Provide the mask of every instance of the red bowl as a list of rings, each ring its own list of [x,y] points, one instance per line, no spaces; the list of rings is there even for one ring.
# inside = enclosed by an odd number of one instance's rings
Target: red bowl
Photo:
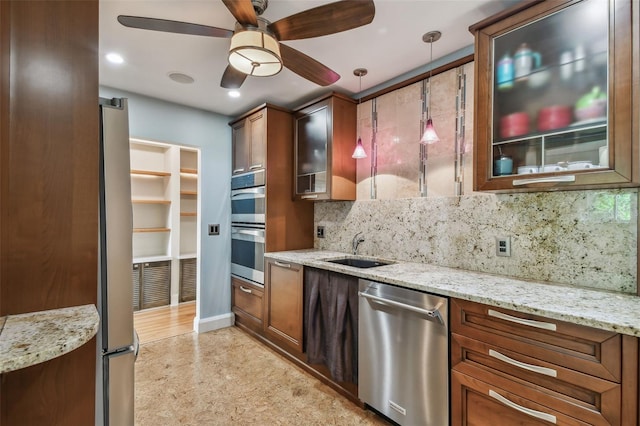
[[[501,117],[500,122],[500,133],[501,137],[506,138],[518,136],[526,134],[529,132],[529,117],[527,113],[523,112],[518,112]]]
[[[571,106],[557,105],[543,108],[539,111],[538,116],[537,127],[539,131],[545,131],[566,127],[572,122],[572,110]]]

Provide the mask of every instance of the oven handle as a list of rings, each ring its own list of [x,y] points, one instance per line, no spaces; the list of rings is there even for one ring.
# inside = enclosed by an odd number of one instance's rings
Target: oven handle
[[[264,238],[264,230],[254,230],[240,229],[232,228],[232,234],[248,235],[257,237],[261,237]]]
[[[231,194],[231,198],[238,199],[262,198],[266,197],[265,196],[265,190],[264,186],[260,186],[262,187],[257,187],[237,190],[233,190]]]

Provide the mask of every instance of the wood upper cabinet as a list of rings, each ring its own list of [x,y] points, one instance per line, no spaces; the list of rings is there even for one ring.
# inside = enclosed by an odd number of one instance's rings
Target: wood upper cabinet
[[[534,0],[525,2],[469,27],[475,38],[476,95],[475,99],[474,191],[529,191],[639,186],[638,157],[639,78],[637,33],[639,13],[632,0],[569,0],[547,1]]]
[[[638,343],[636,338],[616,333],[465,301],[451,299],[451,383],[452,425],[491,424],[550,424],[637,425]]]
[[[355,147],[357,106],[354,100],[336,93],[332,93],[327,96],[316,100],[297,109],[294,114],[294,195],[296,199],[323,200],[356,200],[356,160],[351,157]]]
[[[266,168],[266,119],[267,109],[263,108],[247,117],[245,117],[236,122],[232,123],[233,165],[232,170],[234,174],[244,173],[255,170]]]
[[[297,264],[272,260],[266,260],[265,265],[265,286],[266,312],[265,333],[272,340],[295,352],[303,353],[303,267]]]

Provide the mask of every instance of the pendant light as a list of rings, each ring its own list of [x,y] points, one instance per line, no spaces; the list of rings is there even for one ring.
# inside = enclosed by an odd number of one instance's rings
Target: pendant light
[[[435,130],[431,116],[431,98],[432,94],[431,89],[432,72],[433,50],[433,43],[441,38],[441,31],[431,31],[423,35],[422,40],[426,43],[430,43],[430,60],[431,68],[429,72],[429,85],[428,89],[429,93],[427,113],[427,120],[425,126],[424,132],[420,141],[421,144],[433,144],[439,142],[439,138]]]
[[[358,135],[356,146],[352,155],[352,158],[357,159],[367,158],[367,155],[362,144],[360,136]],[[353,74],[359,77],[360,84],[359,85],[359,94],[361,93],[362,89],[361,83],[362,77],[368,73],[367,69],[363,68],[358,68],[353,71]],[[361,97],[359,97],[358,107],[361,103]],[[359,124],[358,127],[359,130]]]

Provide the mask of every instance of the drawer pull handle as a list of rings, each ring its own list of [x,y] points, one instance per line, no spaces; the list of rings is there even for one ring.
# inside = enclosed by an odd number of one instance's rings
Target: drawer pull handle
[[[553,369],[534,365],[525,363],[515,360],[492,349],[490,349],[488,353],[490,356],[507,363],[526,370],[549,376],[553,377],[557,377],[557,371]]]
[[[497,318],[516,323],[528,326],[554,331],[556,331],[556,324],[543,322],[532,320],[525,319],[509,315],[490,309],[488,311],[488,315]]]
[[[291,264],[278,262],[279,261],[276,261],[274,262],[276,266],[287,268],[291,268]]]
[[[245,287],[241,285],[240,288],[240,290],[246,293],[251,294],[252,294],[252,290]]]
[[[234,169],[232,173],[235,173],[242,172],[246,169],[242,168],[237,168],[235,169]]]
[[[316,194],[314,195],[303,195],[302,194],[301,199],[314,199],[318,198],[318,195]]]
[[[550,183],[563,184],[575,182],[575,175],[567,175],[563,176],[557,176],[537,178],[527,179],[513,179],[513,186],[517,186],[539,184]]]
[[[263,167],[263,165],[261,164],[254,164],[249,167],[249,170],[253,170],[258,169]]]
[[[489,390],[489,395],[498,401],[507,406],[530,416],[536,418],[547,421],[551,423],[556,424],[556,416],[546,413],[521,406],[509,400],[493,390]]]

